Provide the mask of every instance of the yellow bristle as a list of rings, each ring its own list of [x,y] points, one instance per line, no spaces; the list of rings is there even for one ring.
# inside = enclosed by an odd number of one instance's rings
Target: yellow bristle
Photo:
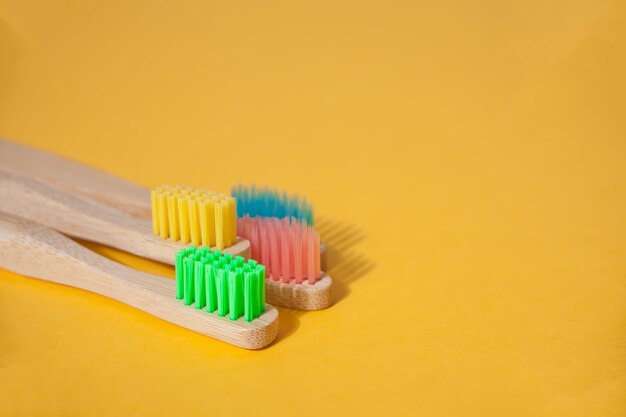
[[[160,192],[157,196],[158,204],[157,203],[158,208],[159,226],[160,235],[163,239],[167,239],[169,236],[168,218],[167,211],[167,197],[164,192]]]
[[[227,247],[232,245],[235,241],[235,239],[233,236],[233,227],[235,223],[233,219],[234,207],[234,199],[230,198],[226,198],[224,201],[225,208],[224,219],[224,236],[225,244]]]
[[[224,206],[222,202],[214,202],[215,224],[215,246],[220,250],[224,248]]]
[[[209,246],[208,243],[207,224],[206,226],[207,221],[206,216],[206,205],[204,201],[199,201],[198,205],[199,209],[199,219],[200,227],[201,241],[203,246]]]
[[[215,228],[214,211],[213,202],[210,200],[205,200],[200,203],[200,220],[202,232],[202,244],[205,246],[215,246]]]
[[[178,210],[180,230],[180,238],[181,242],[185,244],[189,243],[190,239],[189,213],[188,210],[188,200],[185,196],[181,196],[178,200]]]
[[[228,242],[229,238],[229,234],[228,211],[228,203],[226,199],[220,199],[220,204],[222,207],[222,238],[224,247],[226,247],[230,244]]]
[[[150,195],[151,193],[152,216],[153,232],[156,236],[160,234],[159,227],[159,220],[157,202],[157,191],[155,190],[151,190]]]
[[[225,194],[182,186],[162,186],[151,191],[153,226],[153,232],[164,238],[170,237],[175,241],[180,241],[184,244],[191,243],[197,245],[216,247],[221,250],[232,245],[236,242],[236,200]]]
[[[235,244],[237,237],[237,221],[236,204],[236,200],[235,198],[231,198],[232,203],[230,209],[230,214],[231,236],[231,244]]]
[[[169,222],[169,232],[170,236],[173,241],[178,241],[180,237],[179,229],[178,208],[177,195],[171,195],[167,197],[168,218]]]
[[[189,211],[189,224],[191,235],[191,241],[193,245],[200,245],[200,226],[199,219],[198,204],[195,199],[190,199],[188,203]]]
[[[216,245],[216,230],[215,207],[215,200],[212,199],[207,201],[207,214],[209,221],[207,222],[209,238],[211,247]]]

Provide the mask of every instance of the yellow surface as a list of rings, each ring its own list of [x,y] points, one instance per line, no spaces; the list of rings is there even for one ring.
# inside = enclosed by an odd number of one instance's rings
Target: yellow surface
[[[235,181],[265,183],[307,195],[315,204],[322,234],[330,246],[330,272],[337,280],[336,305],[327,311],[303,313],[282,309],[279,342],[261,352],[249,352],[185,331],[102,297],[0,272],[0,415],[14,415],[361,416],[626,416],[626,43],[626,4],[604,0],[438,1],[193,2],[0,0],[0,134],[101,168],[147,186],[176,182],[226,192]],[[170,269],[99,247],[98,251],[135,267],[171,275]]]

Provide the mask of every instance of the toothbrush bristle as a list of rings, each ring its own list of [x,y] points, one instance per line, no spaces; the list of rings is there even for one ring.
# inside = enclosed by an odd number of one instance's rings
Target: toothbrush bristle
[[[264,217],[288,218],[295,217],[296,219],[306,221],[308,225],[313,225],[313,207],[307,200],[296,195],[288,195],[287,193],[267,188],[258,188],[254,185],[250,186],[239,185],[231,188],[231,195],[237,199],[237,214],[239,218],[248,215],[253,218],[257,216]]]
[[[194,246],[178,251],[175,260],[176,282],[176,299],[182,299],[184,304],[189,306],[193,303],[196,309],[204,309],[210,313],[216,313],[222,317],[228,315],[230,320],[236,320],[243,316],[245,321],[249,322],[260,316],[265,310],[265,267],[253,260],[246,262],[244,258],[239,256],[234,258],[228,254],[223,254],[219,251],[213,251],[206,247],[199,249]]]
[[[153,226],[153,232],[165,239],[170,238],[175,241],[223,249],[233,245],[236,240],[236,202],[233,197],[220,193],[180,186],[161,186],[151,191]]]
[[[293,280],[300,285],[305,279],[309,284],[313,284],[319,279],[321,274],[319,256],[320,239],[318,232],[304,221],[300,221],[294,218],[287,218],[283,219],[245,216],[237,220],[237,235],[249,240],[252,248],[252,257],[266,266],[267,270],[267,276],[273,280],[288,283]]]

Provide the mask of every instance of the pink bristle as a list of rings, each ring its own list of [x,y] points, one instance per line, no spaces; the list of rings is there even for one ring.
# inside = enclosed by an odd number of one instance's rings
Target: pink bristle
[[[303,280],[302,255],[301,228],[299,223],[294,223],[292,229],[292,243],[294,258],[294,276],[296,283],[301,284]]]
[[[266,221],[259,221],[261,232],[261,259],[256,259],[262,263],[265,267],[266,265],[268,277],[271,272],[269,267],[271,258],[270,255],[271,253],[269,239],[269,233],[263,231],[267,230]]]
[[[289,226],[290,244],[290,257],[291,261],[290,266],[290,273],[293,279],[295,279],[296,270],[295,261],[297,254],[295,250],[295,246],[298,238],[298,234],[296,232],[299,222],[296,218],[292,218]]]
[[[293,241],[294,237],[292,232],[292,228],[290,223],[288,223],[285,229],[285,232],[287,236],[288,246],[289,260],[288,269],[288,273],[291,279],[295,278],[294,277],[294,262]]]
[[[314,284],[316,280],[315,267],[315,261],[314,256],[315,252],[314,245],[314,235],[312,229],[307,229],[307,273],[308,284]]]
[[[314,251],[315,273],[315,278],[316,280],[320,278],[321,273],[320,246],[320,238],[319,233],[311,229],[313,231],[314,235],[314,241],[313,245]]]
[[[306,226],[302,223],[300,231],[300,245],[302,249],[302,278],[304,279],[308,278],[306,274],[309,256],[309,252],[307,248],[307,240],[306,236],[307,234],[307,230]]]
[[[281,275],[280,262],[280,232],[280,222],[274,220],[276,219],[272,219],[269,227],[270,237],[270,261],[272,265],[272,274],[274,280],[279,280]]]
[[[280,275],[284,283],[289,283],[291,277],[289,275],[289,232],[285,225],[284,221],[280,226],[280,255]]]
[[[266,263],[263,264],[266,266],[266,273],[268,277],[274,278],[274,272],[272,268],[272,248],[274,244],[272,237],[273,236],[271,228],[271,224],[267,222],[260,219],[256,219],[261,223],[262,234],[265,236],[265,240],[267,244],[266,251]]]
[[[239,235],[249,240],[251,245],[251,257],[266,266],[267,277],[275,281],[302,283],[306,280],[308,284],[313,284],[320,278],[319,244],[319,234],[305,222],[286,218],[281,220],[274,218],[262,218],[258,217],[252,218],[246,216],[239,219],[237,230]]]
[[[259,259],[260,255],[260,243],[259,230],[258,223],[251,222],[249,223],[250,231],[251,255],[252,259]]]

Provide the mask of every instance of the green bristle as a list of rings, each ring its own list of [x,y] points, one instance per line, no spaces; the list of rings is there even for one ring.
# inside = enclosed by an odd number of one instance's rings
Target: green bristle
[[[253,318],[253,309],[252,302],[253,304],[252,287],[252,281],[251,276],[249,272],[244,272],[244,295],[245,299],[244,304],[244,320],[250,322]]]
[[[244,274],[241,268],[238,268],[236,272],[237,280],[236,278],[237,289],[237,293],[240,294],[241,298],[240,302],[238,302],[238,306],[237,313],[238,317],[244,316],[244,302],[245,298],[244,293]]]
[[[185,254],[184,250],[177,252],[175,256],[176,285],[176,299],[183,299],[184,279],[183,262]]]
[[[207,294],[206,296],[207,308],[206,310],[211,313],[215,312],[217,308],[217,295],[215,275],[215,270],[211,264],[207,264],[205,267],[205,272],[206,290]]]
[[[195,308],[198,309],[205,307],[206,303],[205,281],[204,278],[204,264],[200,261],[195,261],[195,274],[194,278],[195,282],[195,293],[196,297],[195,302]]]
[[[184,276],[184,292],[183,301],[185,305],[189,305],[194,302],[193,291],[193,265],[194,267],[193,261],[189,256],[183,260]]]
[[[185,305],[195,304],[195,308],[200,309],[206,308],[207,313],[215,313],[222,317],[228,316],[230,320],[238,320],[242,315],[245,321],[251,321],[260,316],[265,310],[265,290],[264,285],[265,267],[254,261],[246,262],[244,258],[222,253],[218,251],[212,252],[205,248],[198,248],[191,246],[186,249],[181,249],[176,255],[175,263],[176,269],[176,298],[182,298]]]
[[[257,269],[250,270],[250,274],[252,285],[251,291],[252,293],[252,313],[253,317],[258,317],[260,314],[260,288],[259,275]]]
[[[260,311],[261,313],[265,312],[265,266],[263,265],[257,265],[256,269],[257,269],[259,275],[260,287],[260,302],[259,300],[260,307]]]
[[[227,271],[228,277],[229,302],[230,312],[230,320],[236,320],[239,316],[239,312],[240,308],[239,305],[243,300],[243,294],[238,293],[239,287],[237,283],[237,275],[235,269],[231,269]]]
[[[218,312],[218,316],[222,317],[229,313],[228,298],[228,287],[227,274],[225,269],[217,269],[217,278],[216,283],[218,298],[218,306],[217,310]]]
[[[225,268],[226,267],[226,263],[224,259],[222,257],[218,258],[220,259],[214,260],[215,265],[221,269]]]

